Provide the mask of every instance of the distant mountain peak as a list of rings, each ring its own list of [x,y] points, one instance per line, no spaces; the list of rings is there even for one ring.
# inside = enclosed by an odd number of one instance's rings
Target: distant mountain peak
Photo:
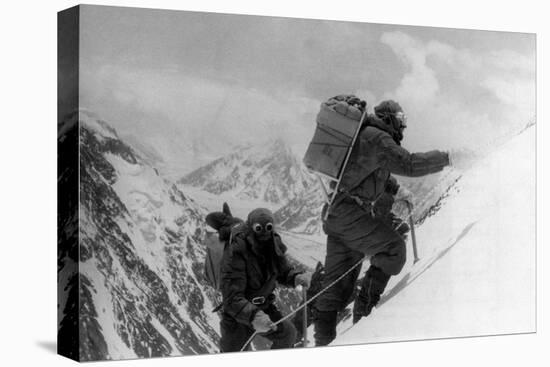
[[[311,185],[313,179],[305,171],[300,161],[284,140],[279,138],[272,141],[267,144],[247,145],[239,147],[231,153],[221,157],[181,178],[178,182],[182,184],[193,186],[214,194],[231,193],[240,199],[249,200],[260,200],[279,205],[284,205],[291,199],[298,197]]]
[[[95,133],[102,138],[116,139],[120,139],[115,129],[108,124],[107,122],[101,119],[94,113],[88,110],[84,109],[79,109],[79,116],[80,124],[81,128],[86,128]]]
[[[205,249],[201,243],[205,231],[204,210],[187,196],[172,182],[159,175],[157,170],[135,152],[108,123],[89,111],[80,111],[69,116],[69,121],[60,127],[73,127],[66,133],[76,134],[70,139],[79,139],[79,204],[78,231],[79,281],[74,283],[77,297],[86,307],[78,310],[78,322],[80,333],[80,360],[95,360],[162,356],[213,352],[217,350],[219,319],[208,312],[217,302],[215,291],[206,285],[203,278]],[[64,264],[66,254],[60,253],[59,263]],[[80,129],[76,130],[75,118]]]

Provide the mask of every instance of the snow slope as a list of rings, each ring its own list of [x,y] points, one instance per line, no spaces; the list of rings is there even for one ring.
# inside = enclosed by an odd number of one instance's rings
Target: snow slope
[[[427,218],[417,229],[418,250],[421,260],[413,266],[411,253],[402,274],[392,279],[378,306],[371,315],[352,327],[349,318],[338,326],[338,336],[332,345],[483,335],[535,332],[535,137],[535,128],[529,128],[463,172],[461,179],[452,187],[437,213]]]

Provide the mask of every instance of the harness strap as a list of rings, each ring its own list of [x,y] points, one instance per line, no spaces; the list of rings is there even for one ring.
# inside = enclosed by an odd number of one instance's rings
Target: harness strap
[[[342,193],[344,197],[346,197],[350,198],[362,209],[369,213],[370,213],[373,218],[375,217],[374,208],[378,199],[382,196],[380,195],[375,199],[371,201],[365,200],[359,196],[351,194],[349,191],[343,188],[339,188],[339,193]]]

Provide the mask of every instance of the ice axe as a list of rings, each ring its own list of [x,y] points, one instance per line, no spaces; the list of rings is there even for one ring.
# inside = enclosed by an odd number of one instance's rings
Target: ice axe
[[[413,210],[413,206],[410,202],[405,200],[409,213],[409,219],[408,217],[411,233],[412,244],[413,250],[414,260],[413,264],[414,264],[419,261],[419,259],[417,249],[415,231],[414,225]]]

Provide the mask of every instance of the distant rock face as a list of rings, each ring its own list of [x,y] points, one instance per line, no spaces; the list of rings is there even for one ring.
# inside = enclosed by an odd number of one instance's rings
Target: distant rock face
[[[79,276],[79,359],[84,361],[177,355],[216,352],[218,348],[218,316],[211,313],[216,301],[216,293],[205,283],[203,264],[205,252],[201,242],[204,231],[204,214],[198,205],[176,188],[174,184],[164,179],[131,148],[121,140],[110,126],[89,113],[80,112],[73,119],[79,119],[65,134],[79,133],[80,145],[79,240],[80,271]],[[67,254],[60,254],[66,263]]]
[[[275,220],[283,229],[295,232],[310,234],[317,234],[322,233],[321,211],[324,203],[324,198],[319,184],[315,182],[315,185],[301,195],[293,199],[274,213]]]
[[[190,173],[178,181],[182,184],[197,187],[214,194],[232,192],[241,200],[260,200],[281,206],[298,197],[316,183],[314,179],[308,174],[298,158],[291,151],[283,141],[279,139],[267,146],[245,146],[226,156],[220,158]]]
[[[202,243],[206,232],[204,209],[184,193],[172,182],[161,176],[148,158],[144,158],[118,136],[116,131],[92,113],[81,111],[70,116],[59,132],[58,140],[79,142],[79,164],[59,174],[61,187],[68,189],[79,182],[79,190],[67,198],[78,202],[78,215],[69,210],[77,205],[61,207],[59,239],[73,245],[63,246],[58,255],[58,273],[64,296],[59,306],[59,336],[75,342],[64,344],[76,350],[76,359],[83,361],[169,356],[219,352],[219,316],[210,311],[220,302],[220,295],[207,284],[204,275],[204,261],[206,250]],[[301,299],[296,290],[280,290],[278,304],[286,312],[295,307]],[[263,162],[277,172],[284,172],[284,166]],[[266,342],[260,339],[253,344],[259,348],[267,346]],[[285,181],[293,173],[288,172]]]
[[[58,322],[58,353],[73,359],[78,359],[78,338],[74,337],[78,334],[79,327],[78,322],[78,209],[78,138],[77,118],[74,114],[58,125],[58,212],[57,216],[58,234],[58,258],[57,262],[58,294],[57,318]]]

